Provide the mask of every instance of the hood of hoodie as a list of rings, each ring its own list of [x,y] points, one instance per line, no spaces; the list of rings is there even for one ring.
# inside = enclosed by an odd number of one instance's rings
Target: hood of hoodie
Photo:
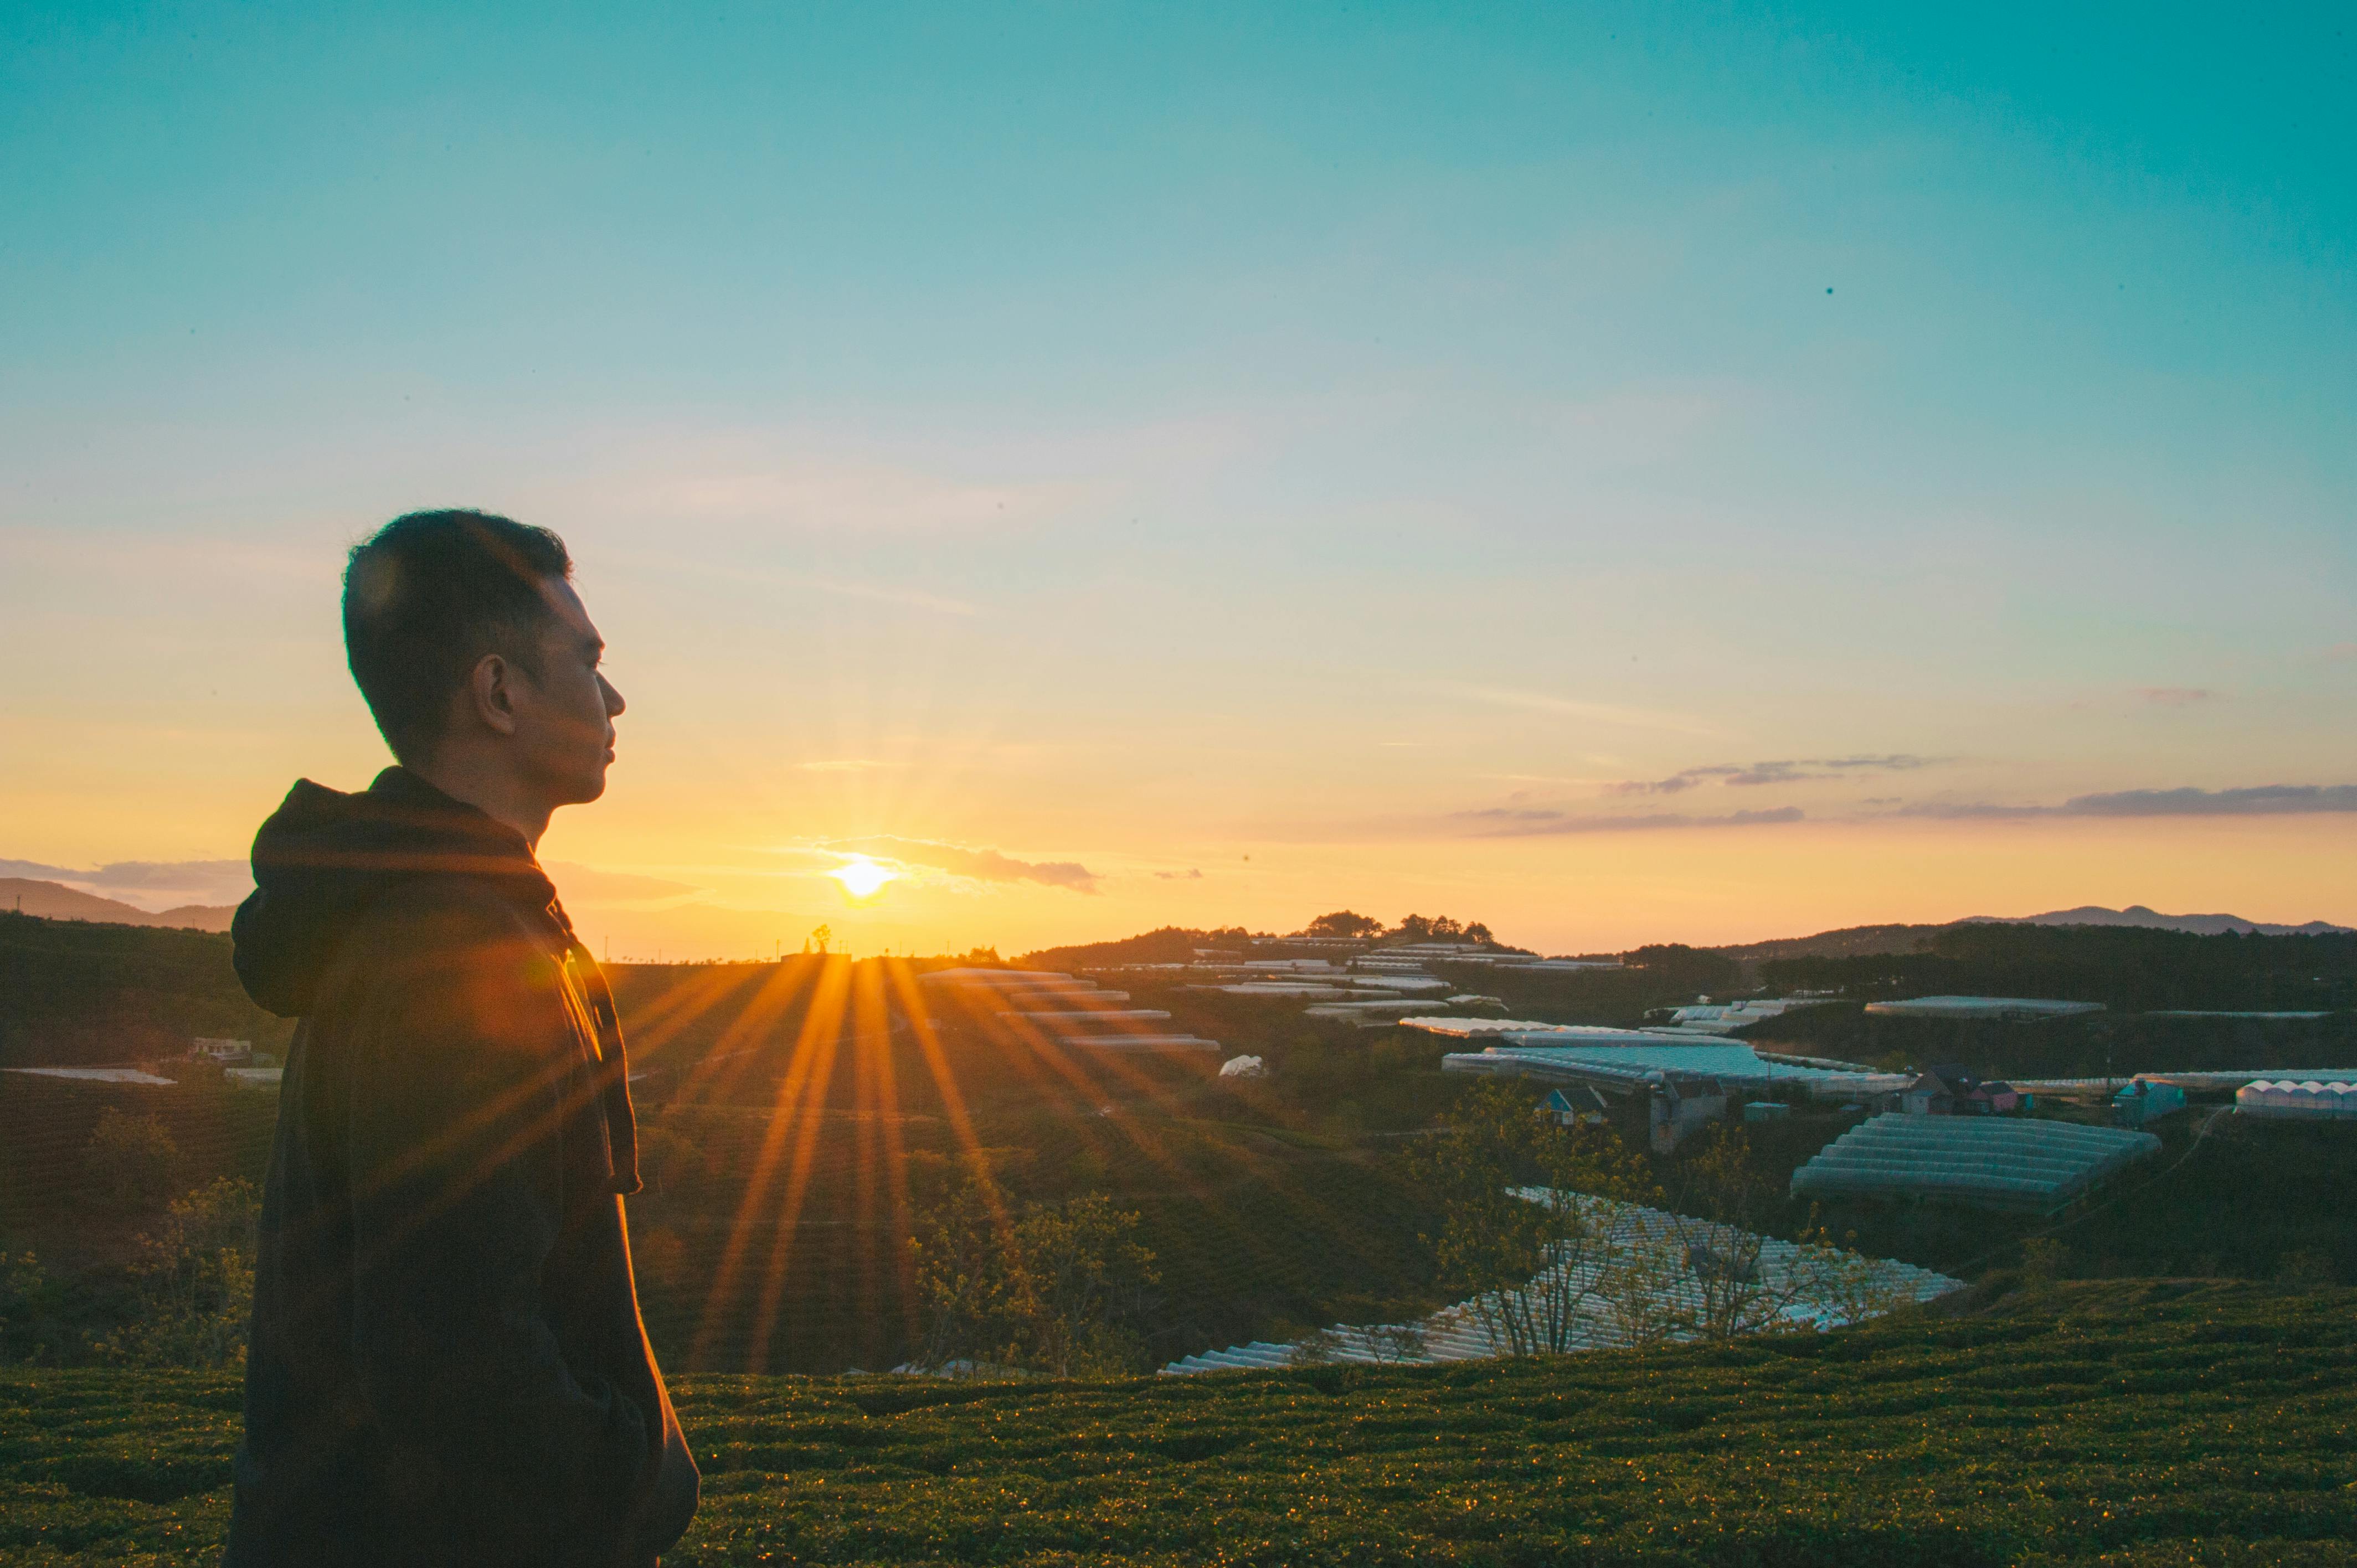
[[[418,877],[457,875],[488,881],[525,908],[546,909],[556,897],[522,835],[397,765],[382,772],[365,792],[347,793],[299,779],[257,833],[251,860],[256,889],[239,908],[232,922],[235,970],[253,1001],[281,1017],[308,1013],[319,982],[345,937],[369,908],[391,890]]]

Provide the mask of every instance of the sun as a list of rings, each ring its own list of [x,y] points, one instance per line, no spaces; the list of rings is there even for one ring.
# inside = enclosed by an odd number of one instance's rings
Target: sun
[[[865,901],[873,897],[888,884],[899,876],[899,872],[878,864],[864,854],[855,854],[848,857],[845,864],[825,873],[840,882],[847,894],[856,901]]]

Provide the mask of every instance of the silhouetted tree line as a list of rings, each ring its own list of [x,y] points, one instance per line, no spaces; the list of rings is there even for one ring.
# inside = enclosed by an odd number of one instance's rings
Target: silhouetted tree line
[[[1942,929],[1910,953],[1843,958],[1796,958],[1770,961],[1760,967],[1762,980],[1773,990],[1838,989],[1862,1000],[1946,993],[2003,995],[2096,1002],[2117,1010],[2338,1010],[2357,1006],[2357,935],[2202,935],[2150,929],[1975,924]]]
[[[1255,934],[1242,927],[1203,929],[1167,927],[1125,939],[1101,942],[1054,947],[1028,953],[1018,961],[1025,967],[1068,970],[1078,967],[1126,963],[1182,963],[1191,961],[1198,948],[1243,950]]]

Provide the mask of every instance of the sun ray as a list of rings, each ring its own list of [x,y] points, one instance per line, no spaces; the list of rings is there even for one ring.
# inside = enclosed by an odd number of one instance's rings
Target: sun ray
[[[785,1074],[780,1079],[760,1148],[731,1225],[689,1356],[691,1368],[705,1368],[718,1328],[718,1316],[729,1305],[752,1240],[757,1217],[763,1212],[780,1158],[801,1119],[796,1113],[802,1091],[818,1058],[822,1037],[831,1064],[834,1030],[840,1015],[842,992],[847,985],[848,961],[837,959],[818,960],[817,982]],[[748,1347],[752,1358],[766,1361],[766,1346]]]
[[[828,1019],[817,1034],[816,1062],[807,1079],[800,1121],[800,1135],[791,1141],[792,1155],[784,1192],[771,1233],[772,1241],[762,1273],[749,1339],[751,1357],[748,1371],[762,1372],[768,1370],[770,1343],[780,1298],[799,1241],[801,1219],[822,1137],[826,1098],[844,1042],[842,1025],[852,963],[841,960],[842,983],[830,986],[826,995]]]
[[[974,1128],[963,1094],[944,1053],[927,1004],[908,965],[889,967],[887,972],[908,1020],[920,1055],[942,1100],[944,1117],[978,1184],[984,1200],[996,1224],[1004,1228],[1008,1222],[1004,1200]]]

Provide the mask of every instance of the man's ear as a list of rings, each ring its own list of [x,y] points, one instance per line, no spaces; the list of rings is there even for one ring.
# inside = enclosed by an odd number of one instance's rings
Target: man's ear
[[[488,652],[477,663],[470,673],[468,693],[476,718],[492,733],[510,736],[516,733],[518,722],[514,700],[514,688],[518,671],[501,655]]]

